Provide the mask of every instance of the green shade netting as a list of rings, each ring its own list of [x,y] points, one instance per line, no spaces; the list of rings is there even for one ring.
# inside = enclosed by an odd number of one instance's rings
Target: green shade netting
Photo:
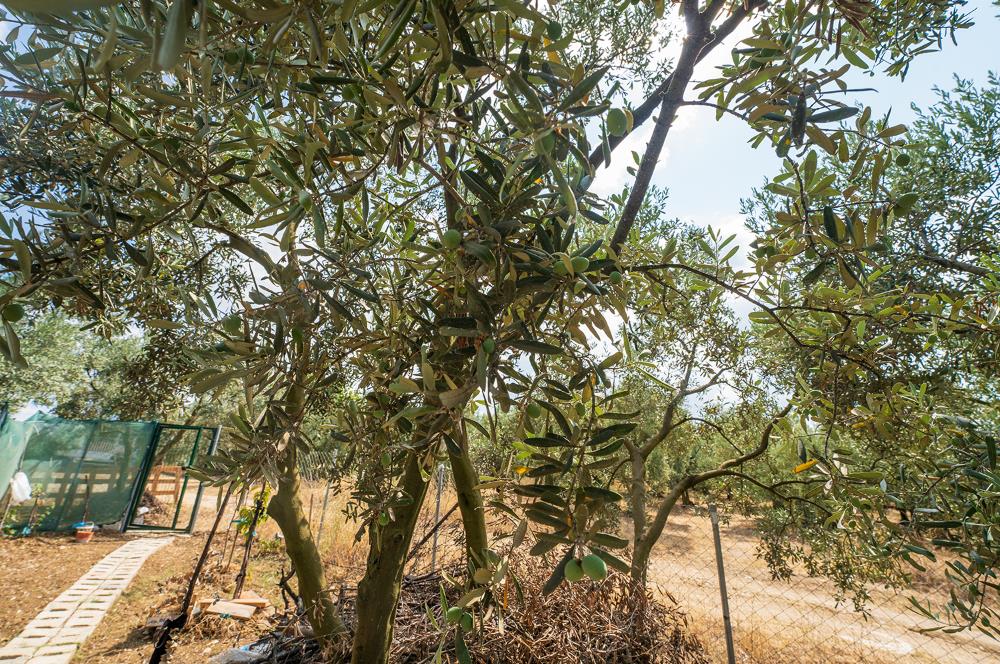
[[[131,499],[144,457],[153,441],[156,423],[105,421],[74,421],[43,414],[37,414],[23,423],[8,420],[0,435],[0,471],[8,466],[7,450],[22,449],[21,470],[26,473],[38,497],[13,508],[7,520],[9,526],[34,520],[36,530],[70,530],[75,523],[86,520],[101,524],[113,523],[122,520]]]
[[[13,433],[10,427],[3,425],[0,429],[0,501],[6,493],[12,477],[17,471],[27,440],[24,436]],[[6,422],[6,413],[0,412],[0,422]]]

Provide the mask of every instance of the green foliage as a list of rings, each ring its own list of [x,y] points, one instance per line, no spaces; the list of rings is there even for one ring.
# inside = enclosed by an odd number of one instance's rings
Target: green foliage
[[[187,390],[206,399],[238,394],[229,446],[204,469],[215,480],[277,485],[288,516],[294,516],[297,459],[332,439],[353,463],[352,514],[364,522],[371,548],[359,611],[379,612],[376,619],[359,618],[354,661],[383,661],[402,560],[433,468],[447,456],[462,495],[467,539],[485,529],[479,494],[490,487],[488,509],[517,523],[513,539],[535,538],[532,552],[589,550],[606,565],[629,571],[630,565],[609,551],[627,544],[606,527],[623,504],[624,469],[631,469],[630,507],[638,525],[631,572],[642,579],[649,551],[681,493],[715,480],[747,476],[777,438],[790,436],[793,406],[804,431],[829,430],[823,445],[802,446],[816,463],[800,472],[831,475],[790,498],[828,500],[825,510],[870,519],[873,475],[839,474],[827,442],[858,430],[882,440],[905,426],[900,410],[929,411],[922,390],[884,381],[896,338],[994,332],[949,293],[883,288],[880,240],[897,219],[920,209],[923,196],[887,177],[908,149],[904,128],[873,119],[873,113],[835,101],[848,71],[882,66],[892,75],[966,23],[960,3],[678,2],[686,36],[670,73],[639,76],[665,29],[665,3],[568,2],[540,10],[518,0],[300,3],[150,0],[51,15],[21,13],[25,23],[0,52],[6,79],[21,91],[1,104],[4,204],[15,214],[2,221],[0,305],[61,306],[108,335],[134,324],[156,331],[154,349],[183,357]],[[673,228],[658,218],[650,177],[697,63],[743,23],[753,29],[716,77],[696,86],[702,99],[743,118],[784,157],[784,170],[767,188],[785,204],[759,228],[752,269],[734,268],[735,239]],[[627,192],[604,201],[589,188],[622,139],[655,116],[652,136]],[[665,495],[645,527],[646,462],[675,441]],[[693,418],[684,400],[729,382],[742,405]],[[499,477],[484,486],[470,472],[470,426],[481,438]],[[726,304],[733,297],[752,304],[756,337],[741,333]],[[633,405],[658,410],[657,419],[626,408],[619,381],[654,390]],[[19,367],[28,364],[8,316],[0,351]],[[647,100],[624,109],[624,86],[649,87]],[[298,556],[314,564],[308,533],[294,532]],[[470,545],[470,569],[482,572],[491,555]],[[765,398],[775,384],[792,397],[782,410]],[[771,363],[783,366],[763,383],[752,372]],[[329,412],[330,398],[351,393],[338,413]],[[498,463],[506,446],[515,468]],[[546,587],[562,581],[561,564]]]

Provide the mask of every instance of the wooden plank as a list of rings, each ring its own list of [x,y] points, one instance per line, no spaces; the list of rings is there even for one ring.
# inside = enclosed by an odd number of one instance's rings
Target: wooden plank
[[[226,616],[241,620],[251,619],[258,607],[226,601],[217,601],[203,610],[207,614],[213,614],[222,616]]]
[[[247,590],[242,592],[240,597],[232,600],[226,600],[235,603],[253,606],[260,608],[264,608],[270,605],[270,601],[251,590]]]

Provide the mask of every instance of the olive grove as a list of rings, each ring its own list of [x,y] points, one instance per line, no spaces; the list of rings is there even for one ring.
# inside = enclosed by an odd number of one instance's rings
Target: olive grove
[[[967,20],[958,1],[731,0],[523,2],[519,0],[127,0],[6,1],[7,21],[17,27],[0,50],[2,77],[0,296],[5,332],[0,349],[14,366],[30,366],[14,325],[22,315],[57,307],[108,337],[134,326],[166,332],[189,368],[184,378],[194,394],[239,394],[228,415],[232,443],[202,470],[216,482],[265,480],[275,491],[267,511],[280,526],[314,633],[327,644],[349,643],[354,662],[386,662],[406,558],[435,466],[445,460],[458,497],[468,570],[463,608],[490,604],[506,570],[502,552],[521,546],[556,559],[548,587],[613,566],[644,582],[649,554],[678,500],[695,487],[738,476],[847,536],[872,537],[871,551],[887,560],[926,555],[925,529],[949,527],[950,547],[975,553],[967,618],[991,630],[995,519],[996,451],[991,435],[952,416],[921,371],[953,347],[979,362],[971,373],[989,383],[996,350],[996,262],[983,245],[967,246],[952,259],[944,236],[904,250],[916,265],[961,263],[980,278],[958,291],[950,280],[900,278],[891,237],[928,227],[923,210],[949,228],[948,209],[905,174],[920,159],[882,110],[846,104],[848,73],[876,70],[903,76],[912,59],[959,35]],[[783,167],[760,197],[749,268],[735,267],[736,242],[713,231],[669,227],[651,183],[678,111],[685,104],[737,116],[753,128],[755,147],[777,152]],[[299,494],[297,459],[316,443],[305,424],[316,412],[326,415],[349,454],[354,516],[365,524],[368,555],[353,617],[337,612]],[[690,443],[690,436],[721,440],[729,452],[689,457],[657,499],[650,493],[646,466],[659,450]],[[641,126],[652,127],[623,196],[603,198],[590,191],[597,173],[623,155],[622,140]],[[975,486],[980,501],[960,515],[903,528],[888,518],[894,501],[916,510],[919,494],[949,505]],[[498,476],[483,478],[470,449],[473,436],[497,442],[501,416],[510,462]],[[724,383],[739,403],[727,412],[700,412],[692,400]],[[798,441],[798,464],[776,470],[763,459],[777,439]],[[651,422],[623,404],[661,389]],[[732,51],[724,67],[696,75],[696,65],[716,48]],[[631,540],[606,516],[608,506],[630,510]],[[890,458],[904,448],[923,473],[900,473]],[[751,307],[749,330],[731,311],[734,300]],[[946,461],[956,479],[943,485],[931,468]],[[666,40],[679,39],[676,58],[662,59]],[[948,386],[958,392],[982,389],[971,379]]]

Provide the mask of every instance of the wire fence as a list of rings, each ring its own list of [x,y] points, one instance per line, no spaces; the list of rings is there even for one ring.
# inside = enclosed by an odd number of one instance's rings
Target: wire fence
[[[978,632],[920,632],[935,625],[912,610],[910,596],[939,605],[947,600],[947,587],[924,584],[917,588],[898,590],[872,588],[866,614],[856,612],[850,599],[838,602],[836,585],[828,578],[810,576],[801,566],[793,565],[795,572],[789,580],[775,580],[762,556],[761,541],[752,518],[729,512],[720,505],[719,536],[735,662],[739,664],[898,664],[902,662],[957,664],[1000,662],[1000,643]],[[690,631],[704,644],[713,662],[729,662],[719,565],[709,510],[703,506],[677,506],[652,555],[648,579],[652,592],[669,603],[673,601],[686,616]],[[460,564],[463,557],[461,519],[445,472],[438,468],[416,529],[406,572],[413,577]],[[312,527],[325,522],[323,550],[332,553],[353,537],[356,525],[344,523],[341,512],[345,496],[334,486],[333,497],[328,498],[329,486],[325,480],[310,481]],[[353,580],[363,571],[363,547],[352,541],[352,555],[338,557],[335,564]]]
[[[760,554],[758,537],[751,520],[741,516],[722,513],[719,534],[734,648],[734,661],[745,663],[787,662],[791,663],[918,662],[958,664],[1000,661],[1000,643],[978,632],[919,632],[934,625],[911,610],[908,597],[929,598],[937,602],[947,599],[947,591],[889,590],[873,589],[866,615],[855,611],[851,601],[837,603],[835,585],[830,579],[810,577],[801,568],[787,581],[774,579]],[[690,627],[708,649],[714,661],[727,662],[726,633],[718,561],[709,510],[702,507],[677,507],[654,553],[648,578],[655,590],[674,600],[687,615]]]

